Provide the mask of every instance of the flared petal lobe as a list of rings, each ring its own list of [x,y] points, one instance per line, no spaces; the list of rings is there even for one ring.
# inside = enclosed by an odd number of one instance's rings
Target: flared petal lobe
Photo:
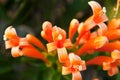
[[[89,1],[88,3],[91,7],[93,11],[93,15],[99,14],[97,13],[102,10],[102,8],[100,4],[94,1]]]
[[[52,33],[53,39],[57,47],[58,48],[62,48],[64,45],[64,43],[66,39],[66,32],[62,29],[56,26],[54,27],[53,28],[53,29]]]
[[[72,75],[72,80],[82,80],[82,77],[79,71],[75,71],[77,72],[73,72]]]
[[[69,53],[69,62],[70,62],[68,66],[63,66],[62,69],[62,74],[65,75],[72,73],[72,80],[82,80],[82,79],[81,75],[79,71],[82,71],[86,69],[86,66],[85,61],[81,60],[81,58],[77,55],[76,55],[73,53]]]
[[[57,48],[58,56],[59,62],[61,63],[65,63],[69,62],[69,57],[68,59],[67,51],[65,47],[61,48]]]
[[[18,48],[20,47],[13,47],[11,51],[12,56],[15,57],[19,57],[23,55],[20,49]]]
[[[93,11],[93,17],[94,15],[93,19],[97,25],[98,24],[101,22],[104,22],[108,20],[108,19],[105,13],[106,13],[106,10],[104,6],[102,10],[102,8],[100,4],[94,1],[89,1],[88,3],[91,7]]]
[[[4,36],[5,45],[6,49],[13,48],[11,47],[18,46],[19,45],[19,41],[20,39],[17,35],[16,30],[11,26],[9,26],[5,31],[4,35],[3,38]]]

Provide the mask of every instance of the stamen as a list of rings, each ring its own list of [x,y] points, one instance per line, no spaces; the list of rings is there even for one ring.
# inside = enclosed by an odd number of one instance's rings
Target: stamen
[[[120,0],[117,0],[116,8],[114,8],[115,13],[114,16],[115,18],[117,16],[120,3]]]
[[[105,13],[106,13],[106,7],[103,7],[102,11]]]

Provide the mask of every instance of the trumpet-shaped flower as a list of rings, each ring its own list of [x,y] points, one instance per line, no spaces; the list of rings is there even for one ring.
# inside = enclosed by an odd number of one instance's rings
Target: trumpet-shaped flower
[[[86,64],[87,65],[98,65],[103,66],[103,70],[107,70],[108,71],[108,75],[111,76],[112,76],[118,73],[119,71],[118,66],[120,66],[120,51],[116,50],[115,50],[111,53],[111,57],[105,56],[99,56],[87,61]]]
[[[81,58],[73,53],[70,53],[69,55],[69,59],[70,63],[69,66],[63,66],[62,69],[62,74],[65,75],[72,73],[72,80],[82,80],[82,79],[81,75],[79,71],[82,71],[86,69],[85,61],[81,60]]]
[[[105,45],[107,42],[108,44],[108,39],[104,36],[98,36],[100,37],[92,38],[81,47],[77,52],[78,55],[81,55],[86,52],[89,51],[98,49]]]
[[[12,56],[15,57],[24,56],[33,58],[40,59],[46,62],[47,64],[48,62],[43,54],[38,50],[34,47],[28,43],[26,38],[21,38],[20,44],[16,47],[12,47],[11,52]]]
[[[28,34],[27,37],[28,38],[21,38],[18,36],[17,35],[16,30],[11,26],[9,27],[5,30],[5,32],[4,37],[6,49],[11,48],[11,53],[13,57],[26,56],[40,59],[46,62],[48,62],[42,53],[38,51],[35,47],[32,46],[32,44],[37,46],[37,47],[41,46],[39,47],[42,48],[44,49],[44,48],[41,42],[39,42],[37,38],[36,38],[32,35]]]
[[[68,57],[67,58],[67,53],[66,48],[68,48],[72,46],[71,40],[70,39],[66,39],[66,32],[62,29],[56,26],[54,26],[52,30],[52,32],[53,42],[47,44],[47,46],[48,52],[55,51],[53,50],[57,49],[59,61],[62,63],[66,62],[66,60]],[[60,57],[63,56],[64,55],[64,57]],[[63,58],[65,59],[62,59]]]
[[[8,49],[19,45],[20,38],[18,37],[15,29],[11,26],[9,27],[5,30],[5,33],[3,37],[5,41],[5,45],[6,49]]]
[[[104,22],[108,20],[107,15],[106,17],[106,13],[105,6],[102,10],[102,8],[99,3],[98,3],[94,1],[89,1],[88,3],[92,9],[93,11],[93,15],[89,18],[83,23],[81,23],[78,29],[79,35],[78,36],[75,44],[78,45],[79,43],[79,41],[84,34],[89,31],[97,25],[99,26],[102,31],[106,30],[107,28],[104,23]]]

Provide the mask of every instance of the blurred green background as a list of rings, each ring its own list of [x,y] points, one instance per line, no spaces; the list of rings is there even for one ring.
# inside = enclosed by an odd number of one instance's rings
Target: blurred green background
[[[51,67],[50,65],[49,67],[40,60],[30,58],[22,57],[16,58],[12,58],[11,55],[10,50],[5,50],[3,38],[4,31],[6,28],[7,27],[11,25],[15,27],[17,31],[19,36],[24,37],[27,33],[31,33],[33,34],[40,39],[45,43],[47,42],[41,38],[40,34],[42,23],[47,20],[47,21],[51,21],[53,25],[56,25],[68,31],[69,24],[70,22],[73,18],[77,18],[80,22],[85,21],[88,17],[92,15],[92,11],[89,5],[88,6],[88,1],[91,1],[89,0],[0,0],[0,80],[71,80],[71,75],[67,75],[65,76],[61,75],[60,65],[57,60],[57,55],[53,56],[49,56],[48,58],[52,63]],[[101,67],[97,66],[92,66],[87,68],[87,70],[82,72],[83,80],[91,80],[96,77],[97,77],[101,80],[120,80],[120,74],[116,75],[112,77],[109,77],[105,71],[102,71]],[[109,20],[114,17],[114,12],[113,10],[116,6],[116,0],[95,0],[98,2],[103,6],[105,6],[107,10],[107,13]],[[118,12],[117,18],[118,17],[120,16]]]

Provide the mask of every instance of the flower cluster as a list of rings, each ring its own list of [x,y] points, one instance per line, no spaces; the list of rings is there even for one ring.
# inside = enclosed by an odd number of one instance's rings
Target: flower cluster
[[[12,48],[11,49],[11,53],[13,57],[25,56],[40,59],[44,61],[44,62],[49,64],[49,61],[48,61],[46,56],[42,53],[46,52],[48,54],[53,52],[56,51],[58,56],[58,60],[62,67],[62,74],[65,75],[72,73],[72,80],[82,80],[82,78],[80,72],[81,71],[86,70],[86,66],[93,65],[98,65],[103,67],[103,70],[107,70],[109,76],[112,76],[118,73],[119,71],[118,67],[120,64],[120,46],[119,48],[120,42],[119,40],[120,36],[120,19],[117,19],[115,18],[109,21],[108,24],[105,23],[108,19],[106,15],[106,11],[105,7],[102,8],[100,4],[94,1],[89,1],[88,3],[92,9],[93,13],[87,20],[83,22],[79,22],[77,19],[73,19],[70,23],[68,35],[68,37],[67,39],[66,31],[57,26],[53,26],[51,22],[47,21],[44,22],[42,26],[41,36],[49,43],[47,43],[45,48],[44,44],[41,41],[31,34],[27,34],[26,37],[19,37],[16,32],[15,28],[14,28],[11,26],[6,29],[4,35],[5,45],[6,49]],[[96,51],[100,51],[107,52],[107,54],[112,54],[108,56],[104,55],[95,57],[89,60],[85,61],[80,58],[81,55],[88,54],[92,55],[95,54]],[[78,34],[76,38],[73,36],[77,35],[75,34]]]

